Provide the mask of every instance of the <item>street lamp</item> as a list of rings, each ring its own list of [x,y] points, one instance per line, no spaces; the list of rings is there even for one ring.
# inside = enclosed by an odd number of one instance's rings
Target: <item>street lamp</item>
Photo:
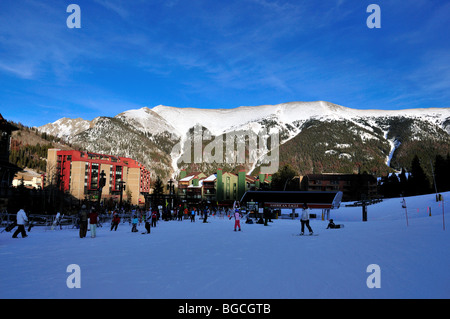
[[[173,202],[174,186],[174,182],[171,178],[168,182],[167,189],[168,187],[169,193],[169,197],[171,201],[171,206],[170,208],[172,211],[173,207]]]
[[[120,200],[119,207],[122,208],[122,202],[123,194],[123,190],[125,190],[125,186],[126,182],[125,182],[121,180],[121,181],[118,182],[119,186],[120,196]]]
[[[100,208],[100,204],[102,192],[102,190],[105,185],[106,181],[105,177],[106,175],[103,170],[102,170],[100,174],[100,177],[98,185],[98,208]]]

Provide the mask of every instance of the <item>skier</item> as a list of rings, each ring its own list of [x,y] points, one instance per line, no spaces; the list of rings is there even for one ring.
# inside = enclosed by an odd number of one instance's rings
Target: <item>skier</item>
[[[204,212],[203,223],[207,223],[208,211],[208,209],[205,209]]]
[[[236,231],[237,226],[239,229],[239,231],[241,231],[240,220],[240,213],[238,209],[236,209],[234,215],[235,220],[234,231]],[[231,220],[231,217],[230,218]]]
[[[156,227],[157,215],[156,211],[152,211],[152,220],[151,225],[152,227]]]
[[[17,212],[16,217],[16,223],[18,226],[17,230],[14,233],[12,237],[13,238],[17,238],[17,236],[19,233],[20,232],[22,236],[22,238],[28,237],[25,231],[25,227],[24,226],[25,224],[28,220],[27,216],[24,210],[22,209],[21,209]]]
[[[269,209],[270,208],[264,208],[263,214],[264,218],[264,226],[268,226],[268,221],[270,217],[269,217],[271,213]]]
[[[98,220],[98,213],[94,207],[92,207],[91,210],[89,217],[90,226],[91,238],[95,238],[96,236],[96,231]]]
[[[310,211],[306,203],[304,203],[303,206],[303,208],[300,220],[301,222],[301,235],[305,234],[304,233],[304,226],[306,225],[310,233],[310,235],[313,235],[313,231],[310,226],[309,223],[309,213]]]
[[[130,231],[134,232],[138,232],[137,226],[138,222],[139,221],[137,216],[135,215],[133,215],[132,224],[132,230]]]
[[[113,216],[111,226],[111,232],[114,229],[116,232],[119,222],[120,224],[120,218],[117,212],[115,211],[113,214]]]
[[[57,212],[56,217],[55,215],[55,219],[51,228],[51,230],[54,230],[55,226],[59,225],[58,224],[60,225],[60,229],[62,229],[61,225],[60,224],[60,212]]]
[[[150,234],[151,228],[151,218],[152,214],[150,209],[146,212],[145,219],[145,227],[147,231],[147,234]]]
[[[88,218],[88,213],[86,209],[86,206],[83,204],[79,214],[80,225],[79,234],[80,238],[82,238],[86,237],[87,228]]]
[[[191,213],[191,222],[195,222],[195,209],[194,207]]]
[[[182,221],[183,215],[183,211],[181,207],[181,204],[180,207],[178,211],[178,221]]]

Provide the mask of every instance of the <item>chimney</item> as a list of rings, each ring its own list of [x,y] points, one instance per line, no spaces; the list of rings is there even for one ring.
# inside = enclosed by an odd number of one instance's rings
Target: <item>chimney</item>
[[[216,186],[216,200],[219,202],[223,200],[224,190],[223,191],[222,173],[222,169],[220,168],[217,169]]]
[[[237,200],[240,201],[245,192],[246,178],[246,174],[245,170],[240,170],[238,173],[238,185],[237,196],[238,196]]]

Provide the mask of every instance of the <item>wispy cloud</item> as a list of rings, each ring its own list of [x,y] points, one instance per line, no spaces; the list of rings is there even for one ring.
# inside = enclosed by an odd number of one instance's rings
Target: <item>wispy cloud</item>
[[[130,4],[129,3],[129,1],[125,2],[114,0],[94,0],[94,2],[98,4],[107,9],[112,11],[118,15],[123,19],[125,19],[129,18],[130,14],[128,10],[126,9],[125,4],[126,3]]]
[[[9,62],[8,63],[8,64],[0,62],[0,69],[24,79],[32,79],[34,75],[34,71],[33,68],[35,68],[31,65],[22,63],[16,64]]]

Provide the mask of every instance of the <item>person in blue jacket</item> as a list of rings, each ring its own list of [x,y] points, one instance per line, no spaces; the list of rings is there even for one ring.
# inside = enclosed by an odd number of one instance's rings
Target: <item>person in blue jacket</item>
[[[139,221],[138,217],[135,215],[134,214],[132,221],[132,230],[130,231],[134,232],[138,232],[137,225]]]

